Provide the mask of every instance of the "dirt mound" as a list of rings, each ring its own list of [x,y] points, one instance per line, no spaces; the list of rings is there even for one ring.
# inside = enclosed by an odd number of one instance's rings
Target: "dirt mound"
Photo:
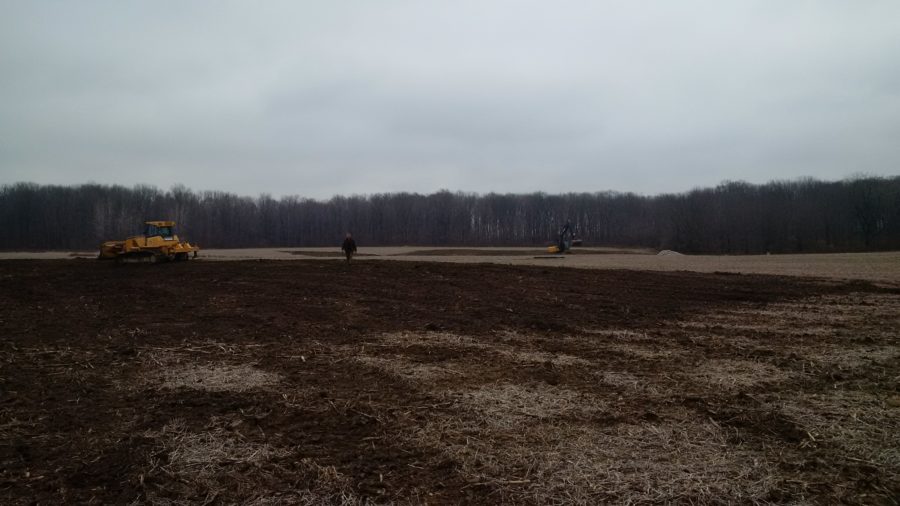
[[[288,253],[292,255],[315,258],[344,258],[345,254],[341,251],[332,251],[310,250],[284,250],[283,253]],[[377,256],[379,255],[364,253],[354,253],[354,257],[368,257]]]
[[[676,251],[670,250],[662,250],[657,253],[657,256],[683,256],[683,254]]]
[[[537,248],[533,249],[525,248],[508,249],[478,248],[467,249],[463,248],[431,248],[395,254],[391,256],[422,256],[426,257],[437,256],[452,256],[507,257],[530,257],[547,253],[547,248]],[[570,250],[567,254],[582,255],[612,255],[631,254],[642,255],[653,254],[650,250],[635,248],[583,248],[577,247]]]
[[[402,253],[394,256],[532,256],[537,254],[546,253],[546,249],[510,249],[506,250],[500,249],[480,249],[448,248],[446,249],[426,249],[407,252]]]

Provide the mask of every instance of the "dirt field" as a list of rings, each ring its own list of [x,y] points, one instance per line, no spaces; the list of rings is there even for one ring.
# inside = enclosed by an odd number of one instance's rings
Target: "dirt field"
[[[662,503],[896,504],[900,491],[900,289],[889,280],[862,281],[758,275],[555,268],[547,266],[369,261],[349,265],[323,260],[206,262],[119,266],[90,260],[5,260],[0,269],[0,503],[199,504],[531,503],[535,504]]]
[[[544,248],[454,248],[404,247],[366,247],[360,249],[357,260],[470,263],[493,263],[507,265],[538,265],[546,267],[571,267],[587,269],[624,269],[658,271],[684,271],[713,273],[720,272],[798,276],[811,276],[836,279],[856,279],[869,280],[882,285],[900,286],[900,252],[728,256],[720,255],[657,255],[656,250],[594,247],[574,248],[572,255],[556,256],[547,254]],[[343,257],[338,247],[330,248],[263,248],[241,249],[205,249],[200,253],[203,261],[249,260],[298,260],[332,258],[336,260]],[[71,252],[56,251],[52,252],[0,252],[0,259],[75,259],[96,257],[96,251]]]

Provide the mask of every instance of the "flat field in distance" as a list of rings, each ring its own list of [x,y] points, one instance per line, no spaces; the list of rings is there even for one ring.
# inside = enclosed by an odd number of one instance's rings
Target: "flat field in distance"
[[[900,286],[900,252],[809,254],[764,255],[697,255],[659,254],[654,250],[635,248],[574,248],[571,255],[548,255],[545,248],[531,247],[454,247],[362,247],[355,258],[360,261],[387,260],[422,262],[491,263],[510,265],[534,265],[591,269],[622,269],[663,271],[720,272],[798,276],[810,276],[837,279],[860,279]],[[244,260],[257,259],[276,260],[343,259],[340,248],[259,248],[237,249],[204,249],[199,257],[203,260]],[[0,259],[79,259],[96,257],[96,252],[53,251],[49,252],[0,252]]]
[[[580,252],[561,259],[535,259],[541,250],[423,254],[420,247],[385,253],[373,248],[351,265],[321,260],[337,248],[313,254],[269,253],[298,261],[206,261],[231,255],[257,259],[259,254],[207,251],[205,261],[151,265],[118,265],[90,260],[0,260],[0,503],[297,504],[364,504],[368,502],[515,504],[689,503],[894,504],[900,493],[900,289],[896,254],[786,257],[692,257]],[[817,277],[733,273],[744,272],[808,273]]]

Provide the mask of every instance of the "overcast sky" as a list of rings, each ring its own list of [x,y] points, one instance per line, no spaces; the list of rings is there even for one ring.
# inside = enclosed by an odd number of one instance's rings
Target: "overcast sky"
[[[179,182],[194,189],[316,197],[394,191],[560,192],[617,190],[653,194],[716,184],[726,179],[756,182],[804,176],[835,180],[856,173],[900,175],[900,1],[506,1],[142,1],[0,1],[0,182],[152,184],[166,189]]]

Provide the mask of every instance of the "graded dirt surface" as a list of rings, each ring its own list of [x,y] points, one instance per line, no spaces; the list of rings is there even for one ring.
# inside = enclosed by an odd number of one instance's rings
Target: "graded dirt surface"
[[[565,268],[518,265],[361,261],[349,266],[331,260],[193,262],[123,266],[89,260],[0,261],[0,503],[7,504],[475,504],[747,504],[895,504],[900,491],[900,289],[873,282],[778,276]]]
[[[657,271],[725,272],[747,274],[761,274],[868,280],[884,285],[900,286],[900,252],[809,254],[763,255],[703,255],[659,254],[654,250],[634,248],[586,247],[573,248],[571,255],[551,255],[543,248],[534,247],[512,248],[459,247],[453,248],[404,246],[400,247],[361,247],[355,258],[360,261],[396,261],[462,263],[491,263],[507,265],[536,265],[554,267],[571,267],[585,269],[623,269]],[[259,248],[237,249],[203,249],[199,259],[206,261],[343,259],[340,248]],[[84,259],[96,257],[96,252],[55,251],[51,252],[0,252],[0,259]]]
[[[657,255],[655,251],[643,249],[599,248],[573,248],[573,255],[550,255],[542,248],[476,248],[360,247],[360,253],[367,255],[359,261],[393,261],[471,263],[493,263],[507,265],[532,265],[589,269],[623,269],[657,271],[685,271],[711,273],[719,272],[797,276],[809,276],[837,279],[862,279],[900,287],[900,252],[809,254],[763,255]],[[206,250],[201,253],[203,260],[292,259],[317,258],[332,253],[336,259],[340,257],[339,248],[303,248],[299,249],[246,249]]]

